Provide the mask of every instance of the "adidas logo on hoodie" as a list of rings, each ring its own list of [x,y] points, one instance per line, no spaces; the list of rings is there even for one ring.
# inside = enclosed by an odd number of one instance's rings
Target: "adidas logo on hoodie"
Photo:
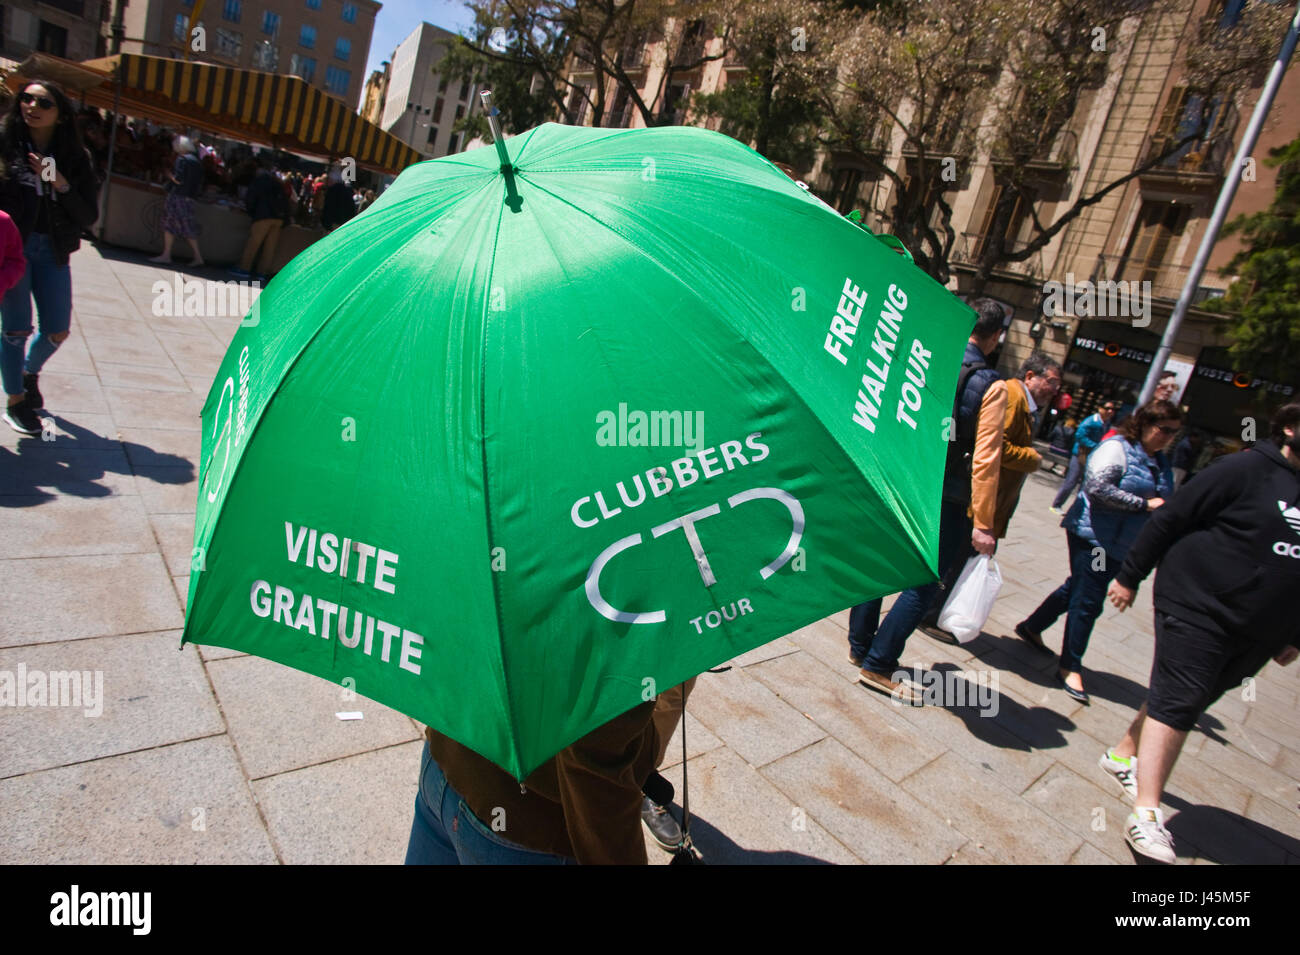
[[[1286,501],[1277,501],[1279,509],[1283,518],[1295,533],[1300,537],[1300,507],[1294,506],[1288,507]],[[1279,555],[1300,559],[1300,544],[1278,541],[1273,546],[1273,552]]]

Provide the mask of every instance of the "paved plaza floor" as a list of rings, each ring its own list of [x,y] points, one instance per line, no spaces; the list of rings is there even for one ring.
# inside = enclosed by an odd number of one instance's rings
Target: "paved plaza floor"
[[[0,434],[0,671],[75,670],[104,673],[102,715],[61,707],[0,707],[0,863],[395,863],[404,857],[420,758],[422,728],[408,717],[287,667],[224,649],[178,647],[190,559],[203,400],[238,318],[155,317],[153,283],[173,275],[138,256],[86,247],[74,256],[74,332],[41,377],[54,441]],[[914,633],[902,663],[943,675],[947,704],[904,709],[861,687],[846,657],[847,610],[743,655],[724,673],[703,675],[690,702],[686,722],[694,838],[705,860],[716,863],[1132,863],[1121,826],[1128,811],[1117,787],[1096,767],[1099,754],[1120,737],[1143,699],[1153,647],[1150,587],[1124,615],[1106,607],[1084,661],[1091,706],[1075,703],[1053,682],[1055,662],[1019,641],[1010,629],[1067,575],[1065,535],[1047,509],[1057,479],[1043,473],[1030,479],[999,556],[1006,584],[984,634],[960,648]],[[1252,685],[1229,694],[1202,719],[1174,772],[1165,803],[1181,863],[1300,863],[1300,663],[1284,669],[1270,663]],[[681,743],[670,745],[668,776],[681,788]],[[1060,626],[1047,633],[1048,645],[1059,649]],[[340,721],[342,710],[360,710],[362,720]],[[651,846],[652,863],[668,858]]]

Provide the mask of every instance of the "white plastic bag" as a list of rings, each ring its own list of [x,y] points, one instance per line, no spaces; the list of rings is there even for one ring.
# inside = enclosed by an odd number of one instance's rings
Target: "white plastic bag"
[[[1002,584],[1002,577],[996,561],[992,556],[977,554],[968,560],[942,610],[938,620],[938,626],[952,634],[962,644],[969,642],[979,635],[990,614]]]

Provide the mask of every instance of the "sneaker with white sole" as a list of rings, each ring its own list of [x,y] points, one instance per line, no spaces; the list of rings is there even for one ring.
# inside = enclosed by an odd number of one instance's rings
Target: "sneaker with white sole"
[[[1130,799],[1137,799],[1137,760],[1136,756],[1128,758],[1116,757],[1112,749],[1108,749],[1099,759],[1099,767],[1114,779]]]
[[[43,427],[41,419],[31,407],[25,395],[19,402],[8,406],[3,415],[5,422],[14,430],[22,434],[30,436],[37,436],[42,434]]]
[[[1163,816],[1160,808],[1135,808],[1134,812],[1127,819],[1125,829],[1125,840],[1134,851],[1149,858],[1168,864],[1174,864],[1176,860],[1172,837],[1163,824]]]

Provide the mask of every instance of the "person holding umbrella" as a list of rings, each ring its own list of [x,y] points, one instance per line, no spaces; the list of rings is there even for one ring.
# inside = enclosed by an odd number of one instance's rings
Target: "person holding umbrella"
[[[1061,652],[1058,680],[1069,696],[1081,703],[1090,703],[1082,683],[1081,662],[1094,624],[1104,604],[1106,585],[1112,580],[1150,514],[1162,506],[1173,491],[1173,475],[1163,452],[1180,430],[1181,412],[1168,401],[1155,400],[1126,419],[1123,432],[1101,443],[1089,457],[1083,489],[1061,522],[1067,534],[1071,574],[1030,616],[1016,625],[1015,633],[1036,648],[1046,651],[1041,634],[1063,614],[1067,614],[1066,630]]]
[[[1100,758],[1100,764],[1136,802],[1125,828],[1125,840],[1139,854],[1171,864],[1177,859],[1159,807],[1166,783],[1188,734],[1202,714],[1227,691],[1257,673],[1270,659],[1284,667],[1300,656],[1300,618],[1294,612],[1294,597],[1300,581],[1300,403],[1279,408],[1271,423],[1270,438],[1243,452],[1218,459],[1149,520],[1125,558],[1108,592],[1112,603],[1122,612],[1132,605],[1140,582],[1159,564],[1154,593],[1155,651],[1147,699],[1121,741]]]
[[[415,812],[406,860],[406,864],[646,864],[647,860],[641,829],[642,785],[653,770],[661,748],[653,720],[654,701],[642,704],[601,726],[547,761],[521,783],[483,756],[428,727]]]

